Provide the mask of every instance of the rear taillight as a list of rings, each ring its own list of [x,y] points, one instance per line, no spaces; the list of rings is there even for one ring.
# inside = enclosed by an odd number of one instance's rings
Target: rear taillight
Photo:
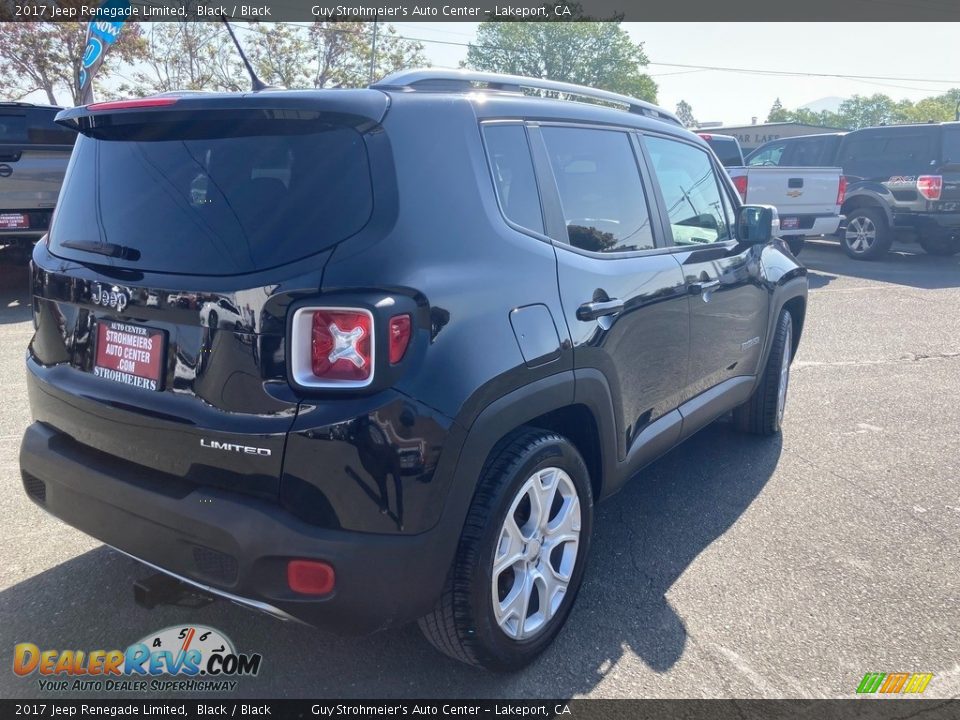
[[[733,183],[739,194],[743,202],[746,203],[748,179],[746,175],[740,175],[733,178],[732,177]]]
[[[710,134],[699,133],[698,135],[704,140],[708,142],[712,140],[712,135]]]
[[[842,205],[844,201],[847,188],[847,180],[845,176],[841,175],[839,179],[837,196],[836,203],[838,205]]]
[[[392,317],[389,324],[389,360],[391,365],[399,363],[402,359],[406,351],[411,335],[411,317],[408,313]]]
[[[941,196],[943,181],[942,176],[936,175],[922,175],[917,178],[917,189],[920,194],[928,200],[939,200]]]
[[[169,106],[175,104],[179,99],[175,97],[155,97],[151,98],[146,98],[126,100],[109,101],[91,104],[86,107],[91,111],[106,111],[128,109],[159,107]]]
[[[376,344],[374,340],[374,322],[372,313],[366,309],[334,307],[299,308],[294,315],[289,348],[293,381],[305,387],[364,387],[373,381]]]

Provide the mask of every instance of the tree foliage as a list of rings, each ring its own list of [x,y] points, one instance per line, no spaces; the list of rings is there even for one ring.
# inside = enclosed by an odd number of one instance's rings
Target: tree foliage
[[[505,22],[488,21],[480,23],[475,42],[470,43],[464,67],[480,70],[529,76],[571,82],[625,94],[652,102],[656,101],[657,85],[642,69],[649,64],[641,43],[634,43],[616,19],[604,22],[585,21]]]
[[[68,97],[72,104],[79,103],[78,82],[82,58],[86,43],[86,22],[0,22],[0,98],[18,100],[36,91],[42,91],[50,104],[61,105]],[[95,80],[95,90],[105,88],[105,79],[118,65],[137,61],[144,56],[145,48],[139,23],[128,22],[118,40],[107,55]]]
[[[906,99],[897,101],[884,94],[876,94],[869,96],[854,95],[841,103],[836,112],[826,111],[816,112],[806,109],[786,110],[777,98],[767,118],[767,122],[796,122],[828,127],[855,129],[886,124],[920,123],[932,121],[937,122],[954,120],[958,101],[960,101],[960,88],[954,88],[941,95],[928,97],[915,102]]]
[[[698,122],[693,113],[692,106],[684,100],[681,100],[676,107],[676,115],[685,128],[694,128],[698,126]]]

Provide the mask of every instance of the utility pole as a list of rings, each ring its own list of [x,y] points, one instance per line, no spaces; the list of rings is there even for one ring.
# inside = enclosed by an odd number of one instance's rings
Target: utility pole
[[[377,16],[373,22],[373,31],[371,55],[369,73],[369,84],[372,84],[375,80],[375,74],[377,54],[378,22]]]

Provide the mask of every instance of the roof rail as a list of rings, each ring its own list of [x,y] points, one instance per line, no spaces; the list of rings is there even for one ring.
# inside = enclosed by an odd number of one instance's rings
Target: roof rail
[[[434,68],[398,71],[369,86],[374,89],[402,91],[465,92],[484,89],[493,91],[522,93],[524,88],[554,92],[601,101],[624,107],[630,112],[682,125],[676,115],[651,103],[629,96],[570,83],[538,78],[465,70],[454,70]]]

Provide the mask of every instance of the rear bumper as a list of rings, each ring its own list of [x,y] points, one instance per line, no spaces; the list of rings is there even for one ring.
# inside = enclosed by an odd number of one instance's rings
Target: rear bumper
[[[910,229],[918,233],[950,236],[955,235],[960,235],[960,213],[947,213],[933,212],[927,213],[897,212],[894,216],[895,227]]]
[[[435,530],[411,536],[388,536],[323,529],[303,521],[272,502],[215,488],[196,486],[170,488],[144,481],[125,467],[91,462],[74,440],[44,424],[34,422],[24,435],[19,458],[25,489],[32,500],[54,516],[101,541],[151,565],[239,603],[279,616],[294,618],[310,624],[358,635],[411,621],[428,612],[440,594],[458,537],[448,523],[441,523]],[[321,599],[299,595],[287,588],[286,565],[290,558],[316,559],[330,563],[336,571],[336,590]]]
[[[821,216],[797,216],[788,214],[784,217],[799,217],[799,227],[791,229],[781,229],[779,233],[780,238],[781,237],[832,235],[837,233],[840,229],[845,221],[844,217],[839,215]]]

